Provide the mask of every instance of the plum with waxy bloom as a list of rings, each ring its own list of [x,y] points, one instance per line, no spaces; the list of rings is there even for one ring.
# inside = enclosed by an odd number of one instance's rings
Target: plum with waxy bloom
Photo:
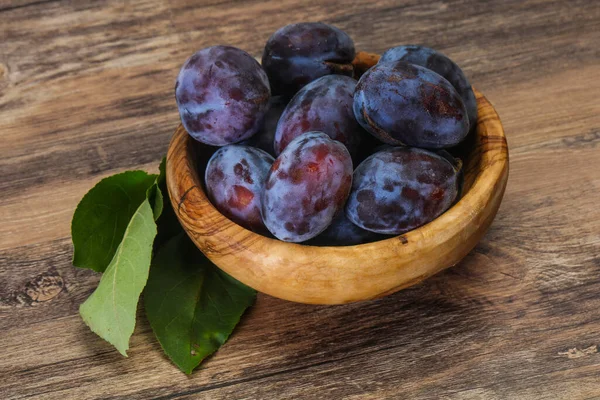
[[[205,178],[207,193],[211,201],[220,212],[238,224],[256,232],[263,233],[267,232],[261,217],[261,195],[268,172],[274,160],[272,156],[262,150],[248,146],[236,145],[229,145],[221,148],[215,152],[208,162],[205,173]]]
[[[292,140],[275,161],[268,174],[262,199],[262,214],[264,223],[271,233],[282,241],[302,242],[317,236],[329,226],[336,215],[343,207],[348,196],[352,181],[352,163],[350,155],[344,145],[321,132],[308,132]]]

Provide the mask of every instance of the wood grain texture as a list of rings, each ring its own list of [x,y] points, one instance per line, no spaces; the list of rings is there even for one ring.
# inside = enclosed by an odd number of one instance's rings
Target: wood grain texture
[[[139,399],[154,398],[259,399],[310,398],[389,399],[473,399],[578,400],[600,398],[600,141],[600,47],[600,3],[591,1],[529,0],[486,1],[346,0],[338,2],[191,0],[90,1],[86,0],[0,0],[0,359],[0,399]],[[71,267],[70,218],[79,199],[100,178],[126,169],[141,168],[155,173],[178,121],[172,86],[181,63],[196,49],[217,43],[232,44],[258,56],[268,36],[282,25],[303,20],[320,20],[338,25],[354,38],[358,49],[379,53],[396,44],[420,43],[437,48],[452,57],[493,104],[502,119],[511,153],[511,171],[501,208],[484,239],[461,263],[411,288],[375,301],[331,307],[296,304],[262,295],[225,346],[190,378],[178,371],[163,354],[141,313],[127,360],[86,328],[76,310],[98,283],[99,275]]]
[[[211,155],[210,148],[193,140],[180,124],[171,141],[167,155],[166,174],[170,200],[182,225],[190,237],[208,258],[233,277],[261,292],[286,300],[312,304],[341,304],[379,298],[419,283],[425,279],[457,263],[472,250],[481,239],[494,219],[504,193],[508,176],[508,149],[502,125],[493,107],[481,93],[475,91],[478,104],[478,125],[474,136],[465,152],[464,169],[465,182],[461,199],[442,215],[424,226],[393,238],[356,246],[318,247],[284,242],[257,234],[238,225],[220,213],[209,200],[203,187],[201,165],[206,165]],[[371,66],[377,63],[377,57],[369,57]],[[359,66],[366,64],[359,56]]]

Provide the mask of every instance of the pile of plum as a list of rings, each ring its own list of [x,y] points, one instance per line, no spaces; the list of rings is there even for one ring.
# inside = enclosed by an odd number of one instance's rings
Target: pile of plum
[[[461,69],[445,55],[423,46],[400,46],[385,51],[378,63],[364,72],[356,68],[354,43],[348,35],[335,27],[320,23],[300,23],[286,26],[275,32],[266,43],[261,64],[243,50],[227,46],[213,46],[196,52],[182,66],[175,87],[177,104],[184,127],[194,139],[211,146],[219,146],[210,159],[205,171],[206,192],[216,208],[230,219],[250,230],[286,241],[322,245],[354,245],[404,233],[432,221],[450,207],[459,198],[462,181],[461,162],[447,152],[465,139],[477,121],[477,104],[470,85]]]

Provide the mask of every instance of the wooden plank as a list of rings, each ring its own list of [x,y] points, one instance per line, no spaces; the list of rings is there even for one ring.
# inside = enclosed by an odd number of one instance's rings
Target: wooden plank
[[[436,2],[379,0],[372,2],[227,1],[149,0],[122,2],[0,0],[0,256],[0,398],[151,398],[311,398],[584,399],[600,397],[600,281],[600,102],[600,49],[597,45],[600,28],[600,4],[586,1],[459,1]],[[472,81],[494,103],[504,123],[511,153],[511,171],[505,198],[493,226],[479,246],[462,263],[419,286],[374,302],[334,307],[297,305],[262,295],[227,344],[190,378],[178,371],[163,354],[141,312],[127,360],[87,329],[76,312],[98,282],[98,274],[72,268],[69,225],[75,203],[99,178],[124,169],[138,168],[155,171],[179,118],[171,92],[180,63],[196,49],[218,43],[237,45],[258,56],[267,37],[280,26],[299,20],[325,20],[349,32],[360,49],[379,52],[399,43],[424,43],[444,51],[462,65]]]

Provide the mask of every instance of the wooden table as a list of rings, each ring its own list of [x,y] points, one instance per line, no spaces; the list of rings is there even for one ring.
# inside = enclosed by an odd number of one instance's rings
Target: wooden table
[[[0,0],[0,398],[85,399],[89,398],[326,399],[599,399],[600,391],[600,1],[440,1],[341,1],[121,0]],[[299,305],[262,295],[225,346],[189,378],[168,361],[141,314],[127,359],[90,331],[78,316],[78,307],[97,285],[99,274],[71,267],[70,218],[80,197],[102,177],[127,169],[155,170],[179,121],[172,90],[179,66],[194,50],[217,43],[232,44],[259,56],[267,37],[280,26],[301,20],[324,20],[349,32],[360,50],[379,52],[401,43],[422,43],[446,52],[462,66],[474,84],[495,104],[506,129],[511,157],[511,172],[503,204],[487,236],[462,263],[420,285],[377,301],[336,307]]]

